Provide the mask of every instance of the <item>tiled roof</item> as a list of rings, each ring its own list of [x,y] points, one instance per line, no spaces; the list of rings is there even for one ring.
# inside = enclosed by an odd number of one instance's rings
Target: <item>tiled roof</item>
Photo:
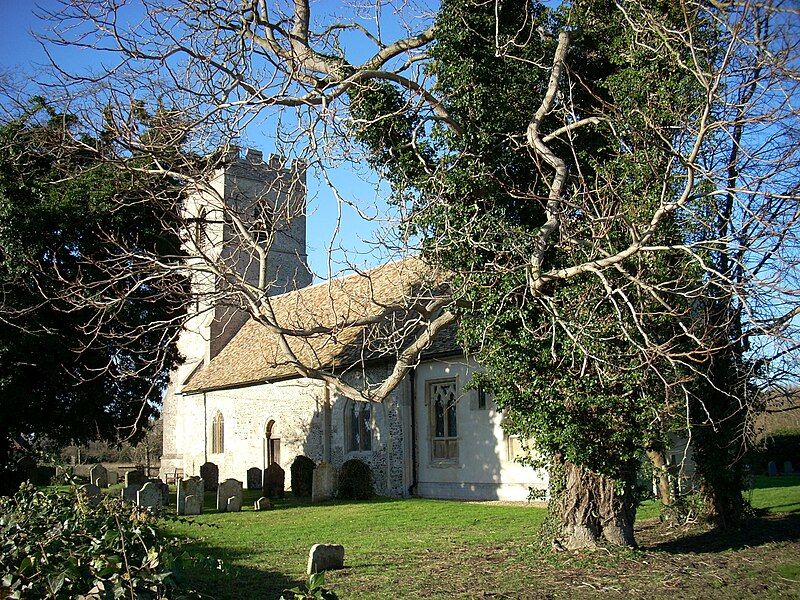
[[[304,335],[286,336],[290,347],[304,364],[338,375],[364,364],[391,360],[412,341],[423,326],[417,313],[408,309],[418,301],[423,302],[440,295],[445,288],[441,274],[427,266],[418,258],[410,258],[390,263],[361,274],[356,274],[273,297],[269,300],[278,322],[284,330],[304,331]],[[210,363],[193,374],[183,389],[183,393],[195,393],[215,389],[238,387],[300,376],[280,347],[279,336],[254,319],[250,319]],[[454,354],[459,352],[455,339],[455,328],[449,328],[439,333],[422,356]],[[327,328],[325,332],[307,333],[311,328]]]

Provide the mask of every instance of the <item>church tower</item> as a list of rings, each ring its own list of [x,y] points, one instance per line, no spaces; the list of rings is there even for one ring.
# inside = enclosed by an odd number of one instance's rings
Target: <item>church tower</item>
[[[160,474],[163,479],[183,467],[183,440],[190,436],[203,436],[207,432],[190,416],[191,408],[182,406],[181,390],[192,374],[216,356],[239,330],[248,318],[247,301],[240,282],[265,290],[271,295],[283,293],[309,285],[312,278],[307,265],[306,240],[306,166],[299,160],[288,165],[278,156],[270,155],[265,162],[260,151],[248,149],[242,159],[238,148],[232,147],[222,168],[218,169],[203,189],[190,194],[186,207],[188,229],[185,236],[188,267],[192,277],[193,303],[188,320],[178,342],[178,348],[185,360],[172,374],[162,407],[163,445]]]

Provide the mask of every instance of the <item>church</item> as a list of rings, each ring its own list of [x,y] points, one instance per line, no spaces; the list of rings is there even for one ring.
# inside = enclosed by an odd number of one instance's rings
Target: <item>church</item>
[[[211,461],[218,466],[220,479],[231,478],[247,481],[248,470],[278,463],[286,472],[299,454],[340,467],[346,460],[357,458],[371,466],[377,495],[482,500],[527,500],[532,490],[540,493],[547,489],[547,473],[517,462],[523,451],[519,438],[505,434],[491,394],[465,386],[478,365],[457,346],[452,328],[445,329],[426,346],[416,364],[381,404],[350,400],[333,385],[300,374],[287,356],[286,340],[255,320],[233,302],[219,300],[210,277],[194,275],[193,285],[204,291],[177,344],[186,361],[173,372],[163,403],[163,452],[160,477],[199,475],[200,465]],[[305,166],[296,162],[286,167],[276,156],[264,161],[260,152],[248,149],[243,159],[235,148],[230,160],[213,178],[216,202],[201,194],[194,195],[187,208],[204,227],[195,232],[188,261],[211,260],[227,265],[247,281],[269,278],[271,295],[269,305],[281,327],[306,333],[288,339],[292,355],[353,385],[382,380],[392,370],[399,350],[414,331],[400,308],[412,297],[436,286],[423,262],[414,257],[388,263],[372,270],[312,285],[306,261]],[[256,259],[237,240],[237,219],[222,218],[220,202],[253,228],[269,220],[273,234],[268,250],[268,274],[255,267]],[[326,325],[324,333],[314,333],[314,325]]]

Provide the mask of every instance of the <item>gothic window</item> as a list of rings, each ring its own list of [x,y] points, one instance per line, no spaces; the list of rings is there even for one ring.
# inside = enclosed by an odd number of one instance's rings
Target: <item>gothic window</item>
[[[275,420],[270,420],[267,424],[265,429],[266,447],[266,466],[276,463],[280,463],[280,438],[275,436]]]
[[[218,411],[214,417],[212,423],[212,429],[211,452],[216,454],[224,452],[224,420],[221,412]]]
[[[372,451],[372,408],[370,404],[366,402],[349,401],[345,408],[345,429],[347,452]]]
[[[457,400],[456,383],[455,379],[444,380],[429,382],[427,387],[430,410],[430,424],[432,459],[437,462],[450,461],[456,462],[458,458]]]

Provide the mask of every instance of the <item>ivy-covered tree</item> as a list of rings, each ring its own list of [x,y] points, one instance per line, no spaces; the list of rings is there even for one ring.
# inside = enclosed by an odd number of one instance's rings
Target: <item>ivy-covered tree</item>
[[[677,425],[681,404],[670,397],[688,373],[659,354],[658,347],[689,348],[676,320],[687,318],[692,308],[685,291],[700,286],[701,274],[688,257],[677,251],[632,256],[607,273],[591,272],[567,281],[543,282],[535,294],[531,289],[531,256],[538,267],[559,270],[591,257],[584,246],[569,243],[569,236],[601,238],[610,255],[634,233],[628,226],[657,210],[666,193],[677,198],[681,187],[670,177],[671,147],[664,140],[673,138],[676,125],[690,122],[705,96],[691,75],[673,68],[674,59],[642,44],[633,51],[632,37],[647,37],[606,16],[614,11],[612,2],[576,2],[557,11],[524,1],[493,5],[453,0],[441,3],[430,70],[449,116],[461,126],[458,136],[434,127],[422,142],[421,125],[405,116],[403,96],[390,84],[370,86],[353,94],[352,105],[362,142],[372,149],[372,163],[395,184],[396,201],[416,206],[414,225],[429,259],[454,273],[460,336],[465,347],[473,351],[483,370],[472,383],[493,390],[508,432],[531,440],[537,462],[550,467],[552,512],[557,531],[571,548],[593,544],[600,536],[615,544],[632,545],[638,468],[644,449],[660,446]],[[659,222],[656,238],[663,245],[681,244],[685,234],[679,213]],[[664,22],[685,23],[685,12],[667,1],[654,8]],[[585,124],[583,129],[541,139],[562,124],[562,109],[571,111],[566,121]],[[554,57],[552,69],[541,68],[543,57]]]
[[[39,99],[30,111],[3,124],[0,133],[0,342],[0,470],[14,472],[12,449],[46,444],[62,445],[100,439],[137,441],[143,434],[150,417],[155,415],[169,372],[179,358],[174,344],[185,302],[180,277],[154,280],[146,264],[129,263],[130,271],[110,278],[107,265],[114,263],[120,240],[148,254],[177,256],[181,240],[164,234],[163,222],[175,217],[140,201],[148,187],[177,188],[166,178],[127,176],[101,163],[103,145],[114,143],[111,139],[82,138],[83,150],[62,142],[80,126],[74,118],[51,110]],[[112,305],[76,305],[66,296],[77,285],[86,290],[114,290],[118,301]],[[179,209],[180,194],[174,193],[174,209]],[[5,473],[0,480],[10,483],[14,477]]]

